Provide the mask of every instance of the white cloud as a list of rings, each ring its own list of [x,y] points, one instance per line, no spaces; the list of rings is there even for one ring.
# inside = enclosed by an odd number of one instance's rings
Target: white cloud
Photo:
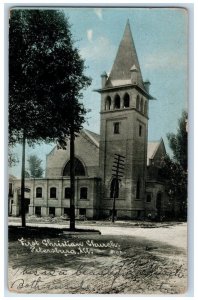
[[[171,69],[178,70],[187,67],[187,55],[185,58],[185,55],[177,53],[178,52],[160,52],[156,53],[152,53],[148,55],[144,56],[143,60],[144,62],[144,67],[147,69],[153,70],[160,69]]]
[[[93,30],[92,29],[88,29],[87,32],[87,38],[89,42],[92,42],[93,34]]]
[[[103,8],[94,8],[94,11],[96,15],[97,15],[100,20],[103,20],[102,9]]]
[[[101,36],[96,39],[96,40],[89,44],[85,47],[80,50],[82,51],[80,51],[83,58],[96,61],[96,60],[100,60],[103,59],[108,60],[108,58],[111,58],[115,56],[116,48],[115,46],[111,44],[109,40],[106,37],[102,36]]]

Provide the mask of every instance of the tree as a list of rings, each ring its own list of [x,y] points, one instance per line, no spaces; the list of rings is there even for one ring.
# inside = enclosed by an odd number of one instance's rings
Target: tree
[[[30,175],[28,171],[26,169],[25,172],[24,177],[26,178],[30,178]]]
[[[74,47],[74,42],[71,35],[69,23],[63,12],[55,10],[31,10],[11,9],[9,36],[9,142],[11,146],[20,141],[23,146],[22,156],[21,197],[22,226],[25,226],[24,193],[25,153],[25,143],[31,144],[42,141],[49,142],[56,140],[62,148],[66,147],[65,137],[80,130],[85,118],[86,111],[83,105],[79,101],[82,97],[82,89],[87,87],[91,82],[90,78],[84,75],[85,65],[79,54],[78,49]]]
[[[29,178],[42,178],[43,173],[44,171],[42,167],[41,168],[42,160],[40,159],[35,155],[31,155],[30,157],[29,155],[28,163],[29,167],[27,171],[26,169],[26,176],[29,175]]]
[[[17,165],[19,162],[18,156],[14,153],[13,152],[11,147],[9,147],[8,150],[8,163],[9,167],[11,167]]]
[[[186,111],[184,111],[183,110],[182,115],[178,122],[178,129],[176,134],[172,133],[169,133],[167,136],[169,143],[169,145],[173,152],[173,158],[176,162],[180,164],[185,171],[187,170],[187,162],[188,158],[187,151],[187,146],[188,142],[187,135],[187,131],[186,127],[187,121],[188,116]]]
[[[180,212],[180,217],[185,218],[187,217],[187,145],[188,141],[186,124],[188,116],[187,112],[183,111],[181,117],[178,122],[178,128],[176,134],[172,133],[167,134],[169,145],[173,152],[173,158],[171,159],[169,155],[165,156],[162,160],[161,165],[160,175],[166,182],[167,191],[172,202],[172,209],[174,214],[178,204]]]
[[[24,132],[29,143],[41,140],[50,141],[57,139],[64,144],[65,135],[70,133],[71,120],[74,122],[75,132],[79,131],[83,122],[86,111],[83,105],[78,100],[83,97],[81,90],[90,84],[90,79],[83,74],[85,67],[77,49],[73,46],[73,42],[68,21],[61,11],[49,10],[11,10],[9,37],[9,133],[9,137],[11,142],[21,141]]]
[[[167,155],[162,159],[161,164],[160,174],[160,178],[165,180],[166,184],[166,189],[170,199],[170,203],[172,206],[172,214],[174,218],[176,215],[176,211],[177,211],[179,207],[179,216],[186,219],[187,215],[187,173],[180,164],[172,159]]]

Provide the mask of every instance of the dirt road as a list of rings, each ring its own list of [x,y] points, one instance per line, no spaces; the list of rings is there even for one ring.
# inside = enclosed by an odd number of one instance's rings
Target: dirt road
[[[95,229],[100,231],[102,235],[128,236],[135,237],[140,237],[152,241],[163,242],[176,247],[187,249],[187,223],[173,223],[169,224],[169,223],[162,224],[162,226],[149,228],[137,227],[133,226],[133,222],[126,222],[126,226],[124,222],[117,222],[116,225],[118,226],[111,226],[111,223],[104,222],[105,227],[98,222],[94,222],[96,223],[90,225],[86,224],[77,224],[77,228],[88,229]],[[49,224],[42,224],[31,222],[27,222],[27,225],[32,226],[40,227],[57,228],[61,228],[59,229],[65,228],[69,224],[55,224],[57,223]],[[21,225],[21,222],[19,218],[12,218],[9,222],[10,225]],[[119,226],[118,224],[123,225]],[[96,224],[99,223],[100,225]]]

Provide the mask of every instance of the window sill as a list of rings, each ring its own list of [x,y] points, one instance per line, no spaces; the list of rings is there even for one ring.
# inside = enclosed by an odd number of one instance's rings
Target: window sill
[[[123,198],[115,198],[116,202],[117,200],[120,201],[125,201],[127,199]],[[105,198],[104,199],[104,200],[113,201],[113,198],[107,197]]]

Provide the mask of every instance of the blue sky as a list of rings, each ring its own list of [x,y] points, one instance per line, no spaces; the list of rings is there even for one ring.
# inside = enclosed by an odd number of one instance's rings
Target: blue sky
[[[110,72],[127,20],[129,20],[144,80],[148,78],[151,83],[150,92],[157,100],[150,101],[149,108],[149,129],[148,140],[158,140],[162,137],[164,141],[168,152],[169,150],[166,135],[169,132],[176,132],[177,128],[178,119],[181,115],[182,110],[187,108],[188,90],[187,56],[188,46],[188,18],[187,11],[183,9],[167,8],[69,8],[63,9],[70,22],[72,35],[80,52],[86,63],[86,74],[92,78],[92,85],[84,93],[83,104],[92,111],[87,115],[87,121],[84,125],[85,128],[99,133],[100,127],[100,95],[92,90],[102,87],[100,75],[105,71]],[[52,149],[52,145],[43,145],[33,148],[27,148],[27,156],[31,154],[37,154],[43,161],[43,167],[45,167],[45,156]],[[10,173],[16,176],[20,176],[20,164],[10,170]],[[17,146],[15,150],[20,159],[21,154],[21,146]]]

